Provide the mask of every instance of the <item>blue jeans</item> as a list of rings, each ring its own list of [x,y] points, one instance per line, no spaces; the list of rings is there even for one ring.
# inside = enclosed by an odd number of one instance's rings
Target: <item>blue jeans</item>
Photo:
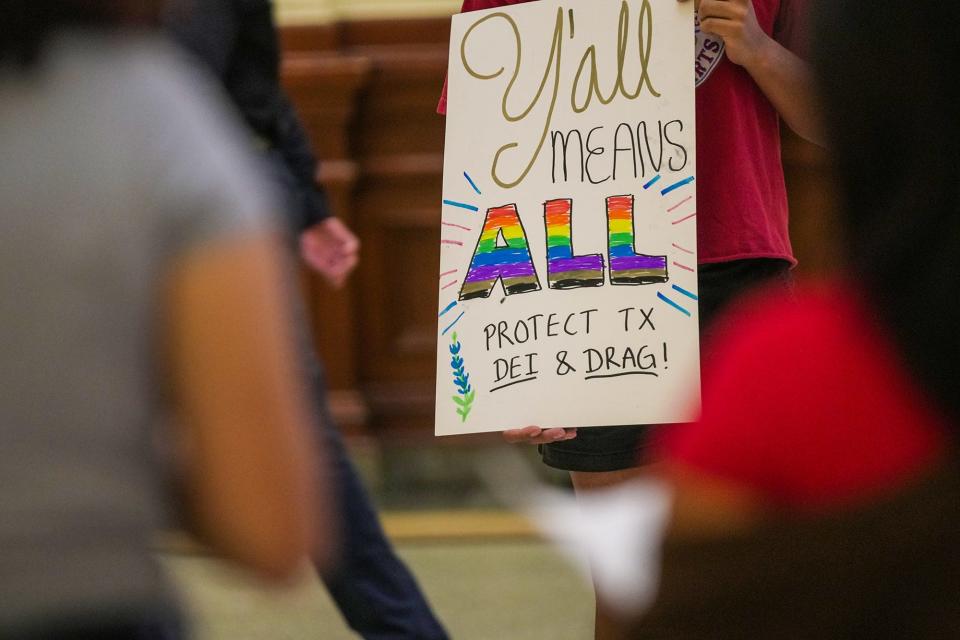
[[[314,377],[316,402],[322,423],[322,435],[333,474],[340,513],[340,554],[334,567],[321,577],[341,613],[351,628],[366,640],[448,640],[447,634],[433,613],[413,576],[396,554],[387,538],[354,466],[348,457],[340,435],[335,426],[326,401],[326,389],[322,369],[318,363]]]

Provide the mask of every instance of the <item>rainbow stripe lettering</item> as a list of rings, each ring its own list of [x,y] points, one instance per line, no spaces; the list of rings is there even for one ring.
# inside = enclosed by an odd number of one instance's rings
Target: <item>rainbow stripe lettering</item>
[[[497,281],[501,279],[506,295],[519,294],[542,289],[529,250],[527,238],[515,204],[489,209],[470,266],[459,295],[460,300],[489,297]],[[502,236],[506,246],[498,246],[498,239]]]
[[[635,253],[635,238],[633,212],[634,206],[634,196],[614,196],[607,199],[608,235],[608,248],[611,273],[610,277],[612,285],[639,285],[668,282],[667,264],[667,256],[652,256]]]
[[[572,199],[556,199],[545,202],[544,213],[547,237],[548,281],[550,289],[566,289],[604,286],[604,257],[600,253],[581,256],[574,256],[572,242]]]

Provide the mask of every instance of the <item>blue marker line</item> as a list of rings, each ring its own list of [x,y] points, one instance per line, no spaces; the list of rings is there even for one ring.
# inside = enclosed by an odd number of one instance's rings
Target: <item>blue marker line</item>
[[[661,195],[664,196],[684,186],[693,182],[695,178],[693,175],[666,188],[661,191]]]
[[[460,320],[465,314],[465,310],[464,312],[461,312],[459,316],[442,332],[442,335],[446,335]]]
[[[673,301],[662,294],[658,292],[657,295],[660,299],[689,317],[691,317],[691,313],[687,310]]]
[[[451,302],[444,310],[440,312],[438,317],[442,317],[443,316],[455,307],[456,307],[458,303],[455,299],[455,301]]]
[[[471,205],[444,199],[443,204],[464,209],[469,210],[475,212],[479,211],[478,207]]]
[[[661,175],[658,174],[653,178],[645,184],[643,185],[643,189],[646,190],[650,188],[650,187],[661,179]]]
[[[468,173],[464,171],[463,175],[478,195],[482,195],[481,191]]]
[[[699,300],[698,296],[676,285],[672,285],[672,288],[676,291],[694,300]]]

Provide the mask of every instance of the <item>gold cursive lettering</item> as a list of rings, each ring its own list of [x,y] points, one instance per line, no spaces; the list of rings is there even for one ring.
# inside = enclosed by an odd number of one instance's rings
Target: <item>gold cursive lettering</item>
[[[638,21],[638,49],[641,73],[635,92],[628,92],[624,84],[624,72],[629,36],[630,12],[628,2],[623,0],[619,16],[617,55],[617,77],[609,96],[604,97],[599,85],[596,45],[589,46],[581,59],[574,81],[571,97],[571,107],[575,113],[582,113],[588,109],[594,97],[603,105],[610,104],[619,93],[629,100],[637,99],[645,86],[654,97],[660,97],[660,93],[654,88],[649,73],[650,60],[653,38],[653,13],[649,0],[643,0]],[[586,97],[581,105],[576,102],[581,80],[588,63],[590,68],[589,81]]]
[[[535,95],[521,111],[513,112],[510,107],[523,63],[523,44],[519,28],[513,18],[508,13],[498,12],[483,17],[469,27],[461,41],[460,56],[464,68],[471,77],[481,80],[492,80],[502,76],[507,69],[503,66],[490,73],[479,72],[467,57],[468,42],[476,29],[489,21],[503,21],[510,30],[516,45],[511,77],[502,96],[501,114],[508,123],[525,121],[549,90],[550,99],[539,140],[529,160],[519,174],[513,178],[501,176],[500,162],[505,153],[518,149],[520,145],[515,141],[504,144],[495,153],[491,168],[491,179],[501,188],[508,189],[516,187],[527,177],[541,153],[550,130],[560,89],[565,20],[563,7],[558,7],[548,60]],[[574,112],[578,114],[587,110],[595,97],[600,104],[610,104],[619,94],[631,101],[639,97],[645,87],[653,97],[660,97],[650,77],[650,63],[653,38],[653,12],[649,0],[642,0],[638,23],[638,51],[641,70],[635,91],[627,91],[624,78],[630,32],[630,9],[628,1],[623,0],[619,16],[617,54],[617,73],[614,85],[608,96],[602,93],[599,80],[596,45],[588,47],[582,57],[572,85],[570,100]],[[577,97],[584,75],[589,67],[586,95],[582,104],[578,104]],[[573,37],[573,13],[570,9],[571,37]]]
[[[466,47],[473,30],[489,20],[500,19],[505,20],[513,32],[516,45],[516,54],[513,75],[502,97],[502,113],[507,122],[515,122],[525,119],[539,102],[544,92],[553,69],[553,87],[550,105],[544,124],[542,134],[530,160],[520,175],[512,180],[500,179],[498,168],[501,157],[505,152],[518,147],[520,143],[514,142],[503,145],[495,155],[491,170],[491,177],[498,186],[507,189],[515,187],[523,181],[530,172],[544,145],[550,127],[558,96],[561,64],[562,42],[564,22],[562,7],[557,10],[557,16],[550,54],[538,91],[524,111],[516,115],[511,114],[508,105],[510,96],[518,79],[522,63],[522,43],[519,30],[513,18],[507,14],[500,12],[492,14],[478,21],[467,31],[461,43],[461,59],[467,72],[476,79],[489,80],[498,77],[505,71],[504,67],[490,74],[484,74],[477,72],[467,59]]]

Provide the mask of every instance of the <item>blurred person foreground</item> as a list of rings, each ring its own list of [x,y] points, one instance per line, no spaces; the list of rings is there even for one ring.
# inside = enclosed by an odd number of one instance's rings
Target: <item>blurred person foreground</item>
[[[925,0],[907,5],[886,0],[873,3],[868,13],[854,4],[821,0],[816,7],[814,58],[841,197],[841,226],[847,266],[842,275],[789,296],[766,296],[745,305],[728,318],[712,368],[704,372],[704,413],[699,423],[677,428],[662,439],[665,478],[674,493],[672,518],[664,546],[661,583],[656,603],[627,635],[638,638],[955,638],[960,628],[960,559],[955,548],[960,530],[960,469],[955,442],[960,414],[960,340],[955,332],[960,312],[955,296],[943,295],[943,285],[960,277],[960,199],[957,188],[960,157],[959,93],[956,83],[941,73],[943,56],[953,47],[958,10]],[[884,87],[888,71],[895,67],[909,69],[893,94]]]
[[[305,128],[280,83],[280,43],[273,15],[274,5],[268,0],[190,0],[171,3],[165,14],[165,30],[186,50],[204,71],[212,74],[247,125],[251,149],[256,149],[269,175],[284,198],[283,221],[304,263],[336,289],[342,288],[358,262],[360,243],[348,226],[332,214],[325,194],[317,184],[318,166]],[[341,510],[337,528],[340,544],[335,561],[326,567],[321,559],[318,568],[323,581],[349,626],[364,638],[416,637],[422,640],[444,640],[448,637],[410,571],[394,551],[381,526],[372,502],[345,448],[330,409],[324,367],[313,354],[313,344],[305,340],[303,357],[310,362],[310,385],[331,471],[328,478]],[[325,315],[332,311],[327,304],[323,306]]]
[[[250,410],[264,389],[297,386],[278,372],[272,385],[251,378],[271,368],[252,361],[272,325],[279,337],[286,322],[249,319],[253,300],[280,297],[277,279],[264,274],[279,256],[263,235],[274,208],[239,151],[247,143],[223,141],[221,115],[183,86],[183,71],[164,48],[148,40],[87,35],[54,38],[36,67],[21,67],[39,51],[26,26],[11,26],[24,40],[0,42],[0,178],[4,359],[0,468],[0,636],[81,637],[140,636],[176,637],[181,612],[146,545],[165,512],[192,504],[216,549],[270,576],[286,575],[306,551],[295,514],[325,504],[304,493],[310,459],[283,465],[271,481],[261,456],[288,459],[282,449],[308,450],[299,435],[263,434],[263,425],[283,424],[265,406]],[[845,206],[842,229],[849,269],[838,280],[798,291],[795,299],[765,296],[732,312],[715,342],[718,356],[704,390],[719,400],[701,422],[664,439],[661,484],[582,497],[580,508],[553,492],[527,495],[529,513],[588,570],[630,637],[755,638],[952,637],[958,627],[956,554],[958,481],[952,433],[958,417],[956,303],[945,291],[957,278],[957,88],[937,71],[949,54],[956,9],[924,2],[900,8],[884,0],[872,11],[822,3],[817,51]],[[399,546],[457,638],[588,638],[590,595],[542,544],[493,538],[480,526],[457,541],[439,540],[441,525],[458,518],[442,511]],[[200,638],[347,637],[319,588],[280,607],[254,585],[218,590],[222,569],[202,557],[167,557],[192,606],[206,606],[198,617]],[[364,173],[362,237],[370,255],[365,283],[384,277],[387,249],[420,256],[435,244],[416,214],[438,199],[419,173],[389,178]],[[474,445],[445,444],[430,455],[408,441],[388,452],[384,491],[391,506],[488,504],[462,480]],[[397,350],[395,342],[436,320],[431,299],[384,328],[374,311],[395,299],[374,290],[362,300],[362,353],[396,352],[397,366],[361,371],[359,382],[373,390],[417,378],[418,343]],[[375,74],[358,118],[365,126],[427,127],[408,114],[413,92],[383,90],[401,84],[424,91],[424,115],[437,83],[401,49],[369,47],[370,56],[402,55]],[[179,500],[168,499],[168,477],[152,450],[153,426],[173,410],[184,417],[165,439],[183,441]],[[414,393],[392,406],[379,396],[374,427],[430,422]],[[392,188],[416,201],[396,200],[405,215],[379,219],[380,197]],[[23,17],[31,7],[109,7],[111,2],[11,3]],[[397,152],[370,144],[355,149],[362,172],[388,170],[360,154]],[[658,581],[662,532],[657,514],[672,512]],[[170,335],[181,336],[161,359],[148,357]],[[288,346],[274,369],[289,369],[294,355]],[[903,68],[899,87],[892,91],[889,70]],[[272,438],[254,447],[244,432]],[[105,15],[84,12],[76,17],[89,24]],[[417,260],[408,260],[412,283],[420,276]],[[508,506],[524,493],[511,484]],[[403,532],[393,513],[387,531]]]
[[[317,491],[316,457],[293,337],[294,318],[289,308],[290,276],[270,215],[276,206],[242,143],[243,134],[220,104],[210,102],[202,82],[162,41],[143,30],[125,31],[127,24],[142,27],[153,18],[147,3],[44,1],[4,2],[5,35],[0,44],[0,265],[3,297],[0,331],[3,337],[0,477],[0,636],[15,638],[174,638],[183,636],[180,605],[151,552],[155,533],[175,517],[219,554],[273,582],[289,580],[309,554],[322,558],[328,549],[326,498]],[[157,441],[176,452],[169,460],[158,455]]]

